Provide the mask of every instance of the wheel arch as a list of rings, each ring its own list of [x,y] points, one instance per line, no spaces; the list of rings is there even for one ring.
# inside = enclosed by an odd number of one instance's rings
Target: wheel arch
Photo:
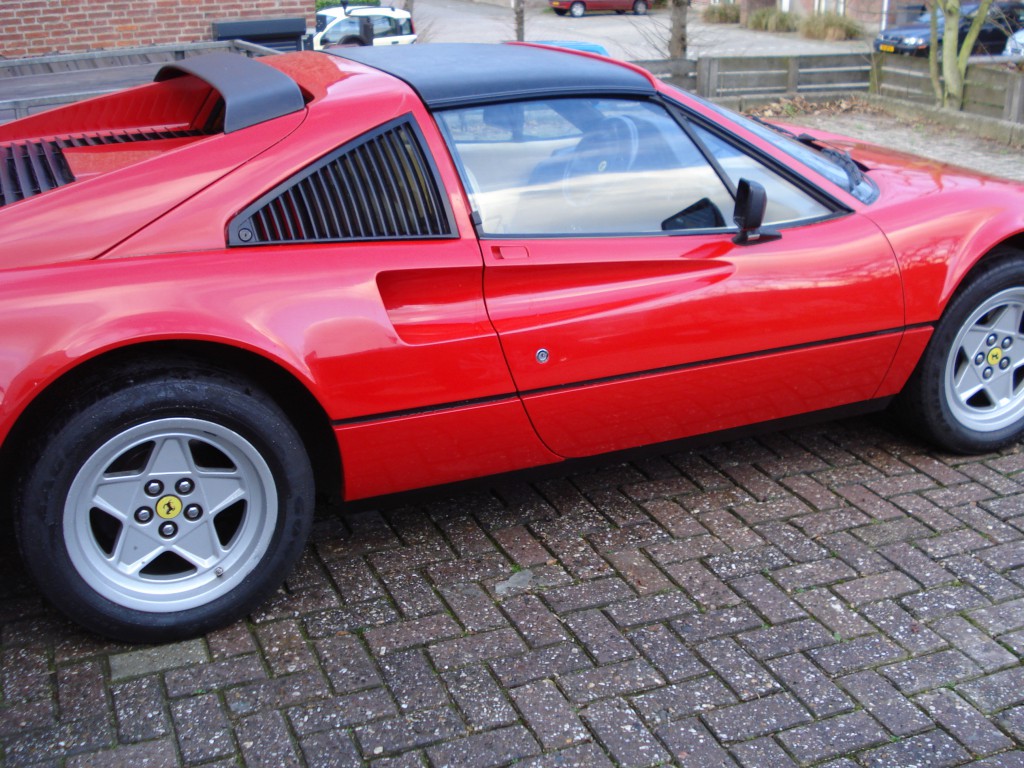
[[[1009,258],[1004,249],[1014,249],[1024,253],[1024,231],[1021,231],[989,246],[976,258],[972,260],[965,260],[947,274],[949,280],[941,298],[941,311],[945,310],[956,295],[962,291],[980,270],[987,269],[994,260]]]
[[[45,426],[56,406],[83,391],[115,386],[118,380],[129,381],[133,371],[170,364],[192,367],[199,373],[204,371],[237,377],[261,387],[285,413],[301,436],[313,468],[318,497],[334,501],[342,497],[342,476],[339,449],[327,414],[310,390],[289,371],[265,357],[244,349],[214,342],[187,340],[143,342],[111,350],[82,361],[53,380],[28,403],[14,422],[0,450],[0,466],[6,481],[4,487],[13,489],[16,485],[20,457],[25,453],[23,449]]]

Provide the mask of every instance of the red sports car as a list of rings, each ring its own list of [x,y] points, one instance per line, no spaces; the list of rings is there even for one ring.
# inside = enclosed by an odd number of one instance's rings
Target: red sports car
[[[897,396],[909,422],[940,446],[953,451],[988,451],[1018,439],[1024,424],[1024,187],[831,136],[794,135],[733,114],[654,79],[639,68],[587,54],[526,45],[418,45],[282,55],[260,60],[213,54],[166,66],[152,84],[0,125],[0,250],[4,260],[0,305],[0,428],[15,525],[26,565],[50,600],[88,628],[123,639],[148,640],[197,634],[245,614],[280,584],[304,545],[318,492],[349,500],[794,418],[884,407]]]

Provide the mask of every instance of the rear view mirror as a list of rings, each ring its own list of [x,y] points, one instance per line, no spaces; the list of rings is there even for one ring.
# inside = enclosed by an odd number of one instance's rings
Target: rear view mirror
[[[756,182],[741,178],[738,184],[733,219],[739,230],[733,239],[734,244],[747,245],[780,239],[781,235],[778,231],[770,229],[761,229],[767,205],[767,195],[763,186]]]

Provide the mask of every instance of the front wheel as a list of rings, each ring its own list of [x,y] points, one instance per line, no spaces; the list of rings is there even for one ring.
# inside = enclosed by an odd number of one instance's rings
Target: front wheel
[[[936,328],[931,341],[902,397],[916,424],[925,435],[950,451],[973,453],[995,450],[1016,440],[1024,433],[1024,251],[1005,248],[992,256],[954,297]]]
[[[632,7],[634,15],[646,15],[648,11],[648,3],[644,0],[635,0]]]
[[[585,4],[578,0],[572,3],[570,7],[569,12],[572,17],[578,18],[583,16],[585,12]]]
[[[27,465],[15,505],[19,545],[26,565],[47,597],[74,620],[101,634],[127,641],[161,641],[201,634],[243,616],[269,595],[287,575],[302,549],[313,518],[313,473],[301,439],[279,407],[260,390],[224,375],[154,370],[67,404],[40,440]]]

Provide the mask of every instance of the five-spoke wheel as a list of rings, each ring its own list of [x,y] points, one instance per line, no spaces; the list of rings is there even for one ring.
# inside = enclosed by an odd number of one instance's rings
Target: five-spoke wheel
[[[1024,414],[1024,339],[1022,325],[1024,318],[1024,288],[1012,288],[1000,292],[982,303],[963,323],[949,351],[944,378],[947,398],[953,417],[967,428],[980,431],[997,431],[1018,422]]]
[[[202,633],[244,615],[281,583],[302,550],[311,523],[314,497],[312,470],[300,436],[277,404],[257,387],[223,374],[170,367],[149,366],[126,377],[116,376],[68,400],[41,434],[26,466],[16,508],[16,523],[26,564],[48,597],[75,620],[103,634],[132,641],[162,640]]]
[[[911,422],[929,438],[946,448],[959,452],[982,452],[996,449],[1017,439],[1024,433],[1024,252],[1004,247],[995,250],[969,275],[948,305],[934,332],[928,347],[901,398]]]

